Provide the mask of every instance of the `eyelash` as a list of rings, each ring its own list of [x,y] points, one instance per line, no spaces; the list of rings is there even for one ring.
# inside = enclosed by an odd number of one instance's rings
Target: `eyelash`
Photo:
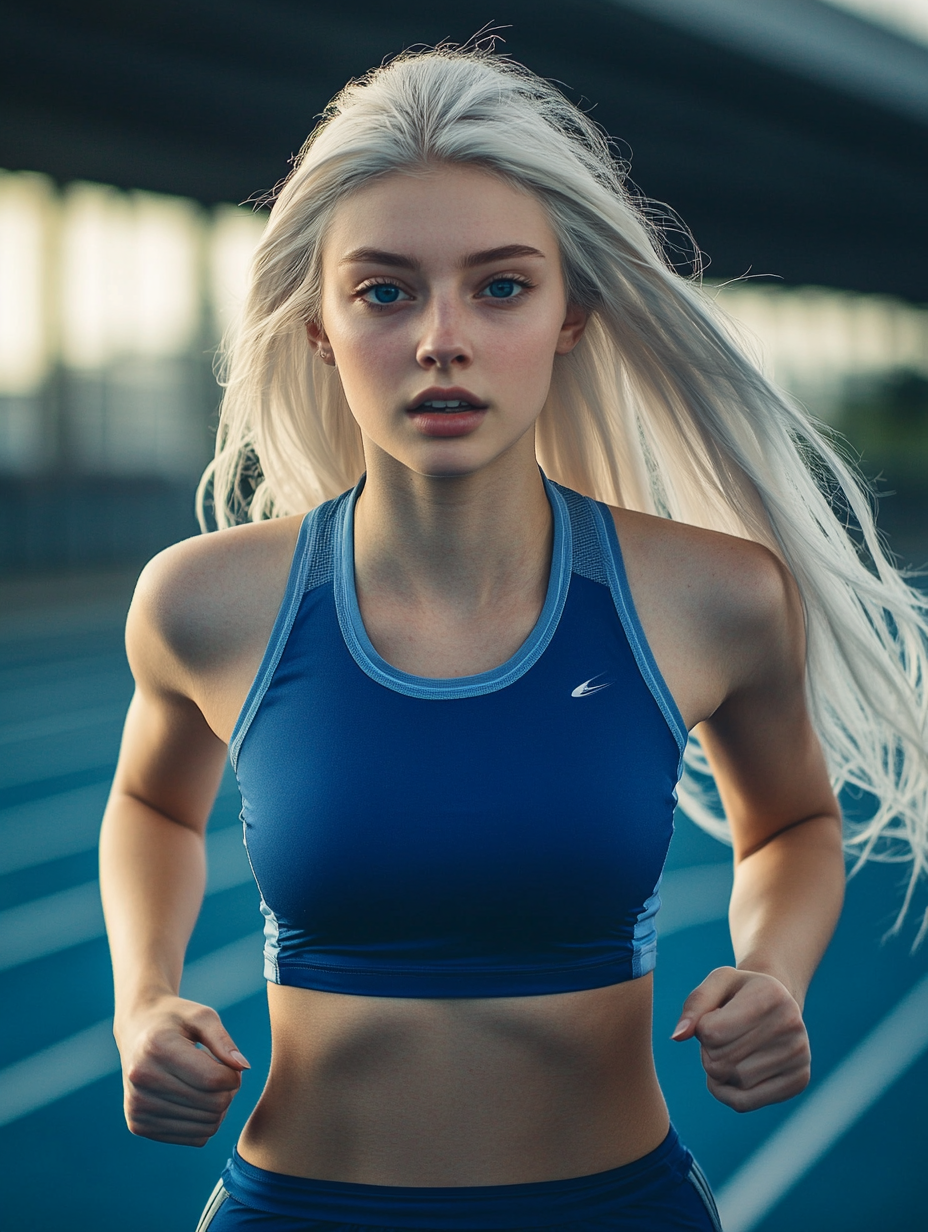
[[[378,286],[395,286],[405,294],[408,294],[396,281],[387,277],[369,278],[357,288],[354,294],[357,299],[366,304],[368,308],[379,312],[391,308],[393,304],[378,304],[364,298],[367,292]]]
[[[365,281],[355,291],[355,297],[371,309],[378,312],[392,308],[394,304],[378,304],[364,298],[367,292],[378,286],[395,286],[405,294],[409,294],[394,280],[387,277],[375,277]],[[526,291],[534,288],[535,284],[523,274],[509,274],[503,273],[494,275],[487,279],[481,290],[481,295],[495,282],[511,282],[522,287]],[[521,294],[512,297],[498,298],[497,302],[502,303],[521,298]]]
[[[522,287],[525,290],[531,290],[535,284],[525,276],[520,274],[497,274],[488,279],[481,291],[485,291],[496,282],[511,282]],[[497,301],[500,302],[507,302],[512,299],[517,299],[522,297],[518,295],[511,297],[506,297]]]

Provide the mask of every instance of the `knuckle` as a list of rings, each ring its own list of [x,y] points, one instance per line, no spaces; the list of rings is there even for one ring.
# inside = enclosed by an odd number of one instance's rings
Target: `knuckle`
[[[137,1061],[130,1065],[126,1073],[127,1083],[134,1088],[144,1088],[150,1086],[155,1079],[155,1071],[144,1061]]]
[[[753,993],[756,1011],[762,1015],[769,1016],[788,1012],[788,1003],[791,999],[783,986],[773,979],[765,979],[754,986]]]
[[[190,1022],[199,1027],[216,1026],[221,1026],[219,1015],[212,1007],[200,1004],[195,1004],[187,1016]]]
[[[136,1117],[127,1117],[126,1120],[129,1131],[135,1136],[147,1138],[151,1138],[155,1137],[150,1124],[148,1120]]]
[[[207,1091],[216,1095],[227,1095],[230,1100],[232,1092],[238,1089],[238,1083],[233,1088],[231,1079],[232,1071],[215,1064],[214,1071],[210,1071],[205,1075],[204,1084]]]
[[[138,1060],[134,1063],[143,1066],[148,1062],[159,1064],[163,1063],[170,1053],[170,1042],[163,1032],[153,1032],[143,1041]]]
[[[710,980],[717,982],[720,980],[728,981],[734,976],[740,975],[737,969],[729,965],[722,965],[712,970],[706,978],[706,983]]]
[[[703,1066],[706,1074],[716,1081],[723,1081],[728,1078],[730,1071],[729,1066],[718,1059],[708,1057],[703,1059]]]
[[[131,1091],[127,1093],[124,1103],[124,1110],[127,1117],[137,1118],[144,1115],[147,1110],[147,1102],[135,1092]]]
[[[712,970],[704,980],[697,991],[707,994],[714,995],[730,986],[732,980],[732,976],[737,974],[734,968],[726,966],[721,966]]]
[[[720,1026],[711,1021],[701,1025],[697,1035],[704,1047],[710,1050],[715,1050],[719,1048],[723,1045],[723,1034]]]
[[[811,1068],[807,1066],[800,1069],[793,1079],[791,1086],[792,1086],[791,1095],[799,1094],[807,1087],[811,1079]]]
[[[811,1053],[807,1037],[803,1036],[796,1038],[790,1051],[791,1058],[797,1062],[807,1067],[811,1059]]]
[[[717,1097],[727,1106],[737,1113],[744,1113],[753,1110],[753,1102],[746,1091],[732,1086],[725,1086]]]

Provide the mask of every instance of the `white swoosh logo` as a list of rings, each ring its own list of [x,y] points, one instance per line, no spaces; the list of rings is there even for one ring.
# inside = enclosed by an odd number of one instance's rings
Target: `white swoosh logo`
[[[601,673],[581,684],[572,690],[571,697],[576,698],[581,698],[597,692],[605,688],[610,687],[608,683],[593,685],[592,682],[600,677]]]

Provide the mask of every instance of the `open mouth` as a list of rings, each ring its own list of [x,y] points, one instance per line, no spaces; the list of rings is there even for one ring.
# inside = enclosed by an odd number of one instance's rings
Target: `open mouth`
[[[412,408],[413,413],[423,411],[445,413],[457,413],[485,409],[484,405],[461,399],[440,400],[436,399],[427,399]]]
[[[429,415],[434,414],[451,416],[486,411],[487,405],[466,388],[461,386],[453,387],[432,386],[421,391],[418,397],[408,408],[407,413],[414,415]]]
[[[419,432],[428,437],[454,437],[467,436],[478,428],[489,405],[480,401],[465,389],[445,389],[434,387],[422,392],[418,401],[408,408],[407,413]]]

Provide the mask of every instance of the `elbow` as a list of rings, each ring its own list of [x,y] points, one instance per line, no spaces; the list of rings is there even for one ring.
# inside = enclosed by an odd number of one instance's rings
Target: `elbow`
[[[736,846],[734,859],[736,866],[774,844],[798,844],[816,847],[823,855],[830,854],[840,865],[843,873],[844,864],[842,819],[838,805],[834,801],[834,807],[823,811],[817,811],[781,826],[749,846]]]

